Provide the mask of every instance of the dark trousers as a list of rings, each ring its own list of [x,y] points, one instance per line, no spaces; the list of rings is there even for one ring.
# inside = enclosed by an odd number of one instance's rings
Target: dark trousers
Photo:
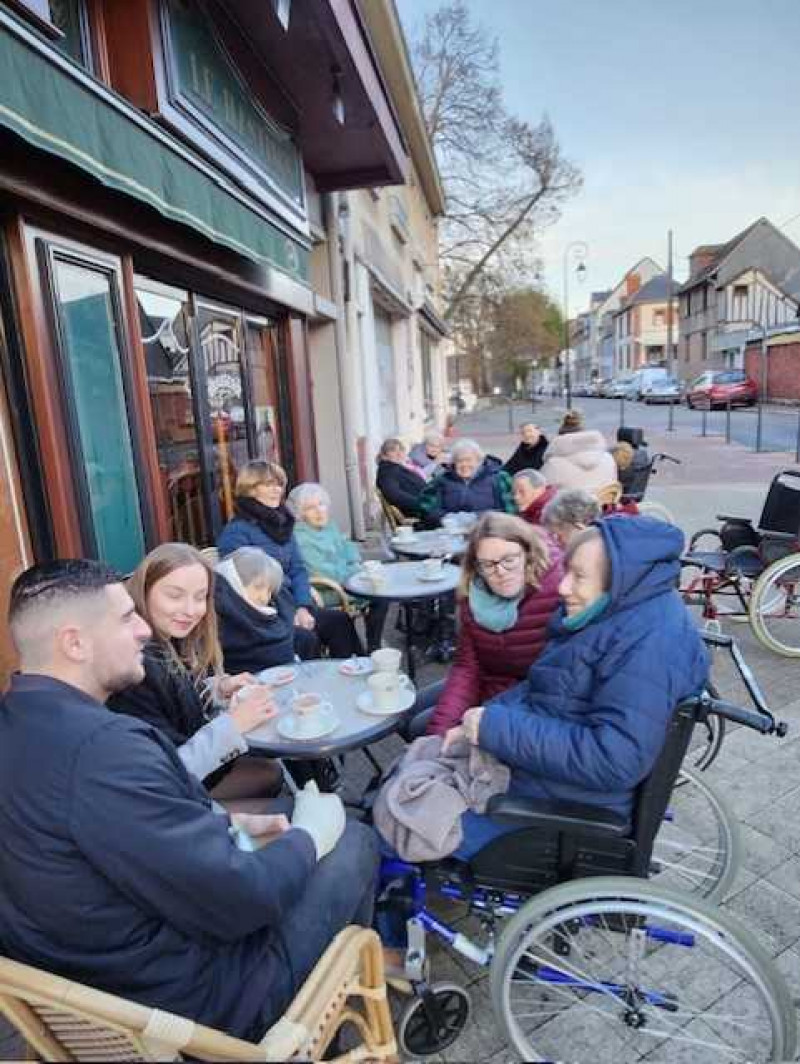
[[[265,1003],[260,1022],[260,1030],[253,1032],[253,1039],[260,1039],[268,1028],[282,1015],[327,947],[338,932],[350,924],[371,927],[379,861],[378,838],[370,827],[355,821],[348,821],[345,831],[334,850],[319,863],[308,880],[305,891],[285,917],[278,932],[277,949],[281,956],[281,975],[265,992]]]
[[[294,630],[294,650],[302,660],[320,658],[321,648],[325,647],[332,658],[347,658],[353,655],[364,655],[363,647],[351,617],[342,610],[309,606],[309,610],[316,622],[314,629],[306,629],[296,626]]]

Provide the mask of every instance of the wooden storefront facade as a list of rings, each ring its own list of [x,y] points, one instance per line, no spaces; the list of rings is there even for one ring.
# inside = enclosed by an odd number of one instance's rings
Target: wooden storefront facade
[[[0,60],[15,73],[0,89],[0,534],[2,538],[1,615],[12,579],[29,562],[55,556],[99,556],[128,572],[148,548],[169,538],[210,545],[232,512],[235,472],[248,457],[271,457],[283,463],[292,481],[315,477],[317,466],[306,322],[315,302],[307,265],[313,236],[305,174],[320,191],[395,182],[402,174],[402,148],[353,4],[327,0],[264,3],[169,0],[0,1]],[[12,659],[5,631],[1,631],[0,665],[6,672]]]

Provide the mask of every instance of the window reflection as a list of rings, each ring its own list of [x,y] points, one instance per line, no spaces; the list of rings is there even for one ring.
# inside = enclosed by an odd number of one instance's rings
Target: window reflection
[[[242,368],[242,356],[239,318],[223,311],[200,304],[198,308],[199,336],[211,422],[214,473],[219,499],[222,521],[228,521],[234,514],[234,493],[237,470],[249,460],[249,452]]]
[[[138,279],[136,289],[141,334],[144,348],[152,413],[155,429],[161,484],[169,516],[169,537],[201,546],[214,542],[203,497],[203,481],[190,372],[190,350],[186,322],[187,294]]]

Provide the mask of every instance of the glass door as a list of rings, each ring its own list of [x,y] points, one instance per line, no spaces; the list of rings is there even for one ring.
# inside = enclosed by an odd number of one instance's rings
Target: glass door
[[[65,405],[86,549],[126,573],[134,569],[146,550],[133,444],[128,417],[128,402],[121,362],[123,333],[117,265],[77,256],[52,244],[46,245],[55,319],[55,329]]]
[[[197,400],[192,368],[189,321],[189,297],[187,293],[144,277],[135,277],[134,284],[156,442],[161,490],[166,504],[169,539],[202,547],[214,543],[208,491],[209,475],[198,429]]]

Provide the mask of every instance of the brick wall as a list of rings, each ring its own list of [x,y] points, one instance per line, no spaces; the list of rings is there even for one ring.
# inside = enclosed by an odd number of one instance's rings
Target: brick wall
[[[768,371],[767,394],[768,398],[800,401],[800,341],[768,347],[767,367]],[[762,370],[760,350],[760,343],[748,344],[745,353],[745,372],[760,385],[762,377]]]

